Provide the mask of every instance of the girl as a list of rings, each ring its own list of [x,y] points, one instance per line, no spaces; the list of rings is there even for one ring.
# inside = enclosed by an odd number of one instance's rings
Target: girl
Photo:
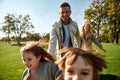
[[[77,48],[64,48],[60,50],[61,55],[63,55],[61,59],[57,60],[56,63],[63,72],[64,74],[64,80],[98,80],[98,73],[102,71],[104,67],[105,69],[106,67],[106,63],[105,61],[100,54],[95,54],[88,52],[85,51],[81,49]]]
[[[58,66],[53,63],[55,61],[53,57],[52,59],[52,56],[48,53],[41,47],[39,46],[39,42],[31,42],[27,43],[24,47],[20,48],[22,49],[20,50],[23,62],[26,66],[27,67],[23,74],[22,79],[23,80],[55,80],[61,72],[59,71]]]

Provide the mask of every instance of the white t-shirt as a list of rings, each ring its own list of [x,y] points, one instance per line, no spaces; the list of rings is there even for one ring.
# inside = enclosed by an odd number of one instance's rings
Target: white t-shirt
[[[69,26],[67,25],[63,25],[63,27],[65,31],[64,30],[65,34],[65,37],[63,38],[65,38],[63,43],[63,47],[68,47],[69,45],[70,34],[69,30]]]

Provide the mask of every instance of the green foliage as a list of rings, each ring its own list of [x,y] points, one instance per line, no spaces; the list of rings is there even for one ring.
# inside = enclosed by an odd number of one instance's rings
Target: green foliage
[[[90,22],[93,26],[93,30],[91,31],[96,32],[96,33],[98,37],[100,33],[100,29],[102,21],[104,16],[103,12],[104,12],[103,6],[104,0],[93,0],[91,4],[88,9],[85,10],[85,19],[90,21]]]
[[[27,38],[26,36],[27,40],[36,41],[40,40],[41,39],[41,35],[40,37],[39,33],[27,33]]]
[[[33,28],[35,27],[31,24],[33,23],[29,21],[31,20],[30,15],[24,15],[26,16],[20,15],[12,14],[8,14],[3,18],[5,19],[4,24],[6,25],[2,26],[2,31],[6,33],[7,33],[8,37],[8,41],[9,41],[9,37],[11,33],[14,34],[17,44],[20,45],[20,43],[22,35],[28,33],[26,32],[30,32],[32,28]]]
[[[49,35],[51,34],[47,33],[46,34],[44,33],[42,37],[44,38],[42,39],[45,39],[48,43],[49,39]]]
[[[93,25],[92,29],[93,29],[92,31],[96,33],[98,37],[99,36],[104,37],[105,40],[103,41],[110,42],[115,42],[117,45],[119,42],[120,26],[120,0],[93,0],[90,5],[88,9],[85,10],[85,19],[91,21],[89,22]],[[104,30],[101,29],[104,27]],[[107,30],[107,34],[106,32]]]

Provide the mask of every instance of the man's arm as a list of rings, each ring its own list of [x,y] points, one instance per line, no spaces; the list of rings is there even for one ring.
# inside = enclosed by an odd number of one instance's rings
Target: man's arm
[[[48,53],[49,53],[53,56],[56,51],[57,38],[56,34],[55,27],[52,27],[50,34],[50,38],[48,48]]]

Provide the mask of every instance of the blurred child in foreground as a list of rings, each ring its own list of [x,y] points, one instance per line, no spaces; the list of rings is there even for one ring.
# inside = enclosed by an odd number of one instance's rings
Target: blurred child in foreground
[[[60,50],[60,52],[62,56],[62,58],[56,61],[56,63],[59,67],[59,69],[63,71],[64,79],[65,80],[99,80],[99,72],[100,72],[104,69],[102,68],[106,68],[106,63],[102,55],[98,54],[94,54],[90,52],[85,51],[79,48],[64,48]]]

